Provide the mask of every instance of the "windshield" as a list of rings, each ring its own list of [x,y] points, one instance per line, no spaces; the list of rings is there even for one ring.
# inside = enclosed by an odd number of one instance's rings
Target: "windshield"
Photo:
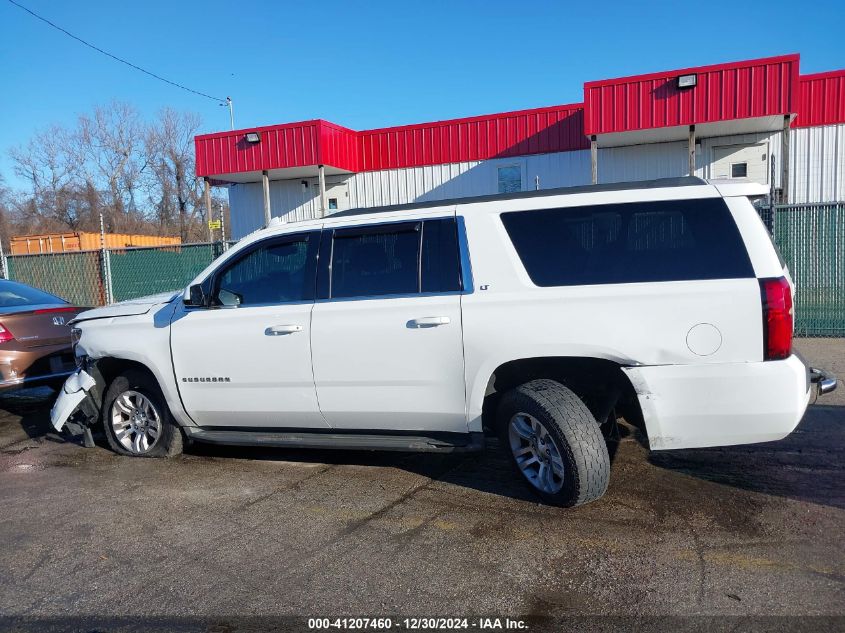
[[[30,305],[51,304],[65,304],[66,302],[59,298],[43,291],[23,284],[9,281],[0,282],[0,308],[5,307],[13,307]]]

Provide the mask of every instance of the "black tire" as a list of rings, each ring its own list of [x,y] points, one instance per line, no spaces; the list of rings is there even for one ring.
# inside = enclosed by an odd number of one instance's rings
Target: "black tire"
[[[610,472],[610,458],[600,426],[586,406],[572,391],[556,381],[545,379],[537,379],[524,384],[504,394],[497,410],[497,420],[502,446],[519,475],[546,503],[566,507],[581,505],[600,498],[607,490]],[[556,447],[558,454],[553,457],[562,461],[562,482],[550,478],[551,488],[560,485],[559,489],[549,493],[540,488],[518,464],[512,444],[512,433],[519,435],[515,442],[522,441],[526,444],[520,448],[529,450],[529,458],[536,453],[529,447],[530,441],[522,437],[516,428],[512,431],[511,424],[513,420],[538,422],[544,427],[554,446],[545,448],[546,455]]]
[[[183,441],[181,429],[173,420],[161,391],[155,379],[146,372],[137,370],[128,370],[114,379],[107,390],[102,411],[103,428],[110,448],[118,454],[136,457],[171,457],[181,454],[183,449]],[[126,392],[139,393],[147,399],[154,409],[160,428],[157,436],[144,453],[127,449],[118,437],[111,418],[115,401]]]

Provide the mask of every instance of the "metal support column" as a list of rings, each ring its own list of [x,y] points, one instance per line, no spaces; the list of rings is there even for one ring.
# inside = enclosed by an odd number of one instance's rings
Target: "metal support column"
[[[213,231],[210,224],[212,220],[212,210],[210,188],[210,182],[207,176],[204,180],[204,199],[206,210],[206,221],[209,232],[209,242],[213,242]]]
[[[791,119],[790,115],[784,115],[781,150],[781,200],[783,204],[789,204],[789,180],[790,176],[789,172],[790,156],[790,125]]]
[[[272,217],[271,210],[269,180],[269,175],[267,169],[262,172],[263,199],[264,217],[264,227],[269,226]]]
[[[597,184],[598,182],[597,152],[597,139],[595,135],[590,136],[591,167],[591,180],[592,184]]]
[[[689,127],[688,164],[688,176],[695,176],[696,165],[695,150],[696,138],[695,129],[695,125],[690,125]]]
[[[325,170],[324,165],[318,165],[319,186],[320,202],[320,217],[325,217],[327,213],[326,182],[325,184]]]

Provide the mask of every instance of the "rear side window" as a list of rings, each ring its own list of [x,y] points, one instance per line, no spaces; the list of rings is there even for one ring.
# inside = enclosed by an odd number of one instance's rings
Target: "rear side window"
[[[339,298],[417,293],[419,286],[419,262],[421,223],[417,222],[385,227],[373,227],[335,231],[331,267],[331,296]]]
[[[738,278],[754,277],[753,269],[735,222],[722,199],[702,199],[631,203],[502,213],[502,221],[532,282],[539,286],[555,286]]]
[[[330,297],[343,298],[417,294],[421,292],[437,293],[461,290],[461,282],[456,220],[450,218],[340,229],[334,232],[331,259],[331,280]]]

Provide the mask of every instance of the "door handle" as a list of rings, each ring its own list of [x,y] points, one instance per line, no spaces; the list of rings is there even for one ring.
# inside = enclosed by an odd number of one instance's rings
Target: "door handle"
[[[410,320],[407,324],[407,327],[412,328],[423,328],[436,327],[442,325],[450,324],[450,318],[447,316],[436,316],[434,317],[423,317]]]
[[[265,335],[270,336],[275,336],[295,333],[303,330],[303,326],[299,325],[278,325],[269,327],[265,329]]]

